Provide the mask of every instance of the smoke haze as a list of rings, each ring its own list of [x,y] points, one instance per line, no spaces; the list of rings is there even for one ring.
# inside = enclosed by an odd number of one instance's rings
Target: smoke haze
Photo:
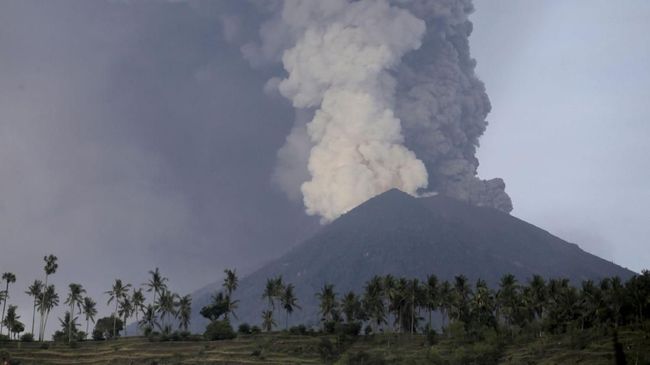
[[[280,61],[287,75],[282,78],[274,77],[266,84],[267,93],[277,88],[301,113],[278,156],[274,179],[293,200],[301,193],[308,214],[316,214],[329,221],[371,197],[392,188],[398,188],[413,195],[428,189],[478,205],[492,207],[508,212],[513,209],[502,179],[480,180],[477,176],[478,161],[475,156],[480,136],[485,132],[490,104],[483,84],[474,74],[475,61],[469,55],[468,38],[473,27],[467,16],[474,10],[470,1],[338,1],[318,2],[286,0],[273,8],[269,20],[260,26],[260,43],[250,43],[241,48],[254,67]]]

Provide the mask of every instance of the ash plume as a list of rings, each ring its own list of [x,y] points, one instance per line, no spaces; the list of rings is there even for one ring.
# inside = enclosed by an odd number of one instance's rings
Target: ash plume
[[[308,214],[321,216],[323,222],[331,221],[366,200],[391,188],[397,188],[412,195],[433,191],[478,205],[491,207],[508,212],[513,208],[502,179],[482,180],[477,177],[478,160],[475,156],[480,137],[486,129],[490,104],[483,84],[474,74],[475,62],[470,56],[468,38],[472,30],[468,15],[474,10],[470,0],[385,0],[361,1],[342,0],[320,1],[287,0],[268,3],[263,9],[271,17],[260,26],[259,41],[242,46],[242,53],[254,67],[273,62],[282,64],[286,76],[271,78],[264,89],[268,92],[277,92],[289,100],[297,110],[295,125],[278,155],[278,163],[273,179],[291,198],[301,197]]]

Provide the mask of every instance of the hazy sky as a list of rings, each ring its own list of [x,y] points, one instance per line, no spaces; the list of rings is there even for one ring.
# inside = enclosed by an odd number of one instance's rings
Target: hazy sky
[[[42,256],[53,252],[60,258],[60,269],[53,279],[63,299],[68,282],[81,282],[104,308],[104,294],[116,276],[138,285],[146,280],[146,271],[158,265],[171,279],[171,288],[184,294],[219,278],[224,267],[236,267],[245,272],[286,251],[318,226],[317,219],[305,216],[300,205],[289,201],[270,182],[276,154],[293,124],[294,112],[286,100],[264,94],[263,85],[278,69],[253,69],[241,56],[237,42],[258,32],[254,17],[243,19],[233,15],[241,11],[241,2],[53,1],[0,1],[0,272],[11,271],[18,276],[10,302],[20,303],[24,322],[30,324],[30,300],[22,293],[30,282],[42,276]],[[477,0],[471,48],[494,108],[479,152],[481,177],[504,177],[515,208],[513,214],[635,271],[649,266],[650,171],[649,148],[650,47],[650,3],[643,1],[556,1],[534,2]]]

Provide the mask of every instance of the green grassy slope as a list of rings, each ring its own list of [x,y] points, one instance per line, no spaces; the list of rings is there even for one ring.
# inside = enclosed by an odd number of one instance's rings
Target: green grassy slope
[[[205,341],[189,342],[151,342],[145,338],[132,338],[109,341],[80,343],[78,348],[71,348],[65,345],[50,343],[48,349],[43,349],[39,343],[0,343],[0,353],[8,354],[23,365],[86,364],[156,364],[160,365],[175,364],[319,364],[324,363],[319,352],[319,344],[325,339],[335,344],[336,336],[301,336],[275,333],[239,337],[233,340],[209,342]],[[361,336],[355,341],[345,346],[337,360],[337,364],[358,364],[364,358],[367,364],[468,364],[468,357],[459,355],[482,349],[482,344],[467,346],[460,345],[452,339],[440,338],[435,346],[429,347],[423,335],[383,335],[369,337]],[[501,353],[499,364],[615,364],[612,335],[592,331],[576,335],[546,336],[542,338],[519,339],[505,347]],[[619,339],[625,351],[628,364],[650,364],[650,329],[650,322],[643,328],[620,328]],[[470,363],[481,364],[488,359],[482,355]]]

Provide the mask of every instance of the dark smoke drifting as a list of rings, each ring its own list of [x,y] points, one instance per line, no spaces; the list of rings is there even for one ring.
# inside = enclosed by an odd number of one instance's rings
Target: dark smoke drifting
[[[260,40],[241,47],[244,54],[253,66],[271,62],[280,62],[286,75],[271,79],[265,89],[270,92],[278,92],[291,101],[298,112],[295,125],[279,153],[274,179],[291,198],[301,196],[308,214],[320,215],[324,222],[332,220],[366,200],[391,188],[398,188],[413,195],[432,191],[475,204],[511,212],[512,204],[502,179],[482,180],[477,177],[478,160],[475,155],[480,136],[485,132],[490,105],[483,83],[474,75],[475,61],[470,57],[468,38],[472,30],[468,15],[474,10],[470,0],[330,0],[326,1],[284,0],[257,6],[271,16],[260,28]]]

